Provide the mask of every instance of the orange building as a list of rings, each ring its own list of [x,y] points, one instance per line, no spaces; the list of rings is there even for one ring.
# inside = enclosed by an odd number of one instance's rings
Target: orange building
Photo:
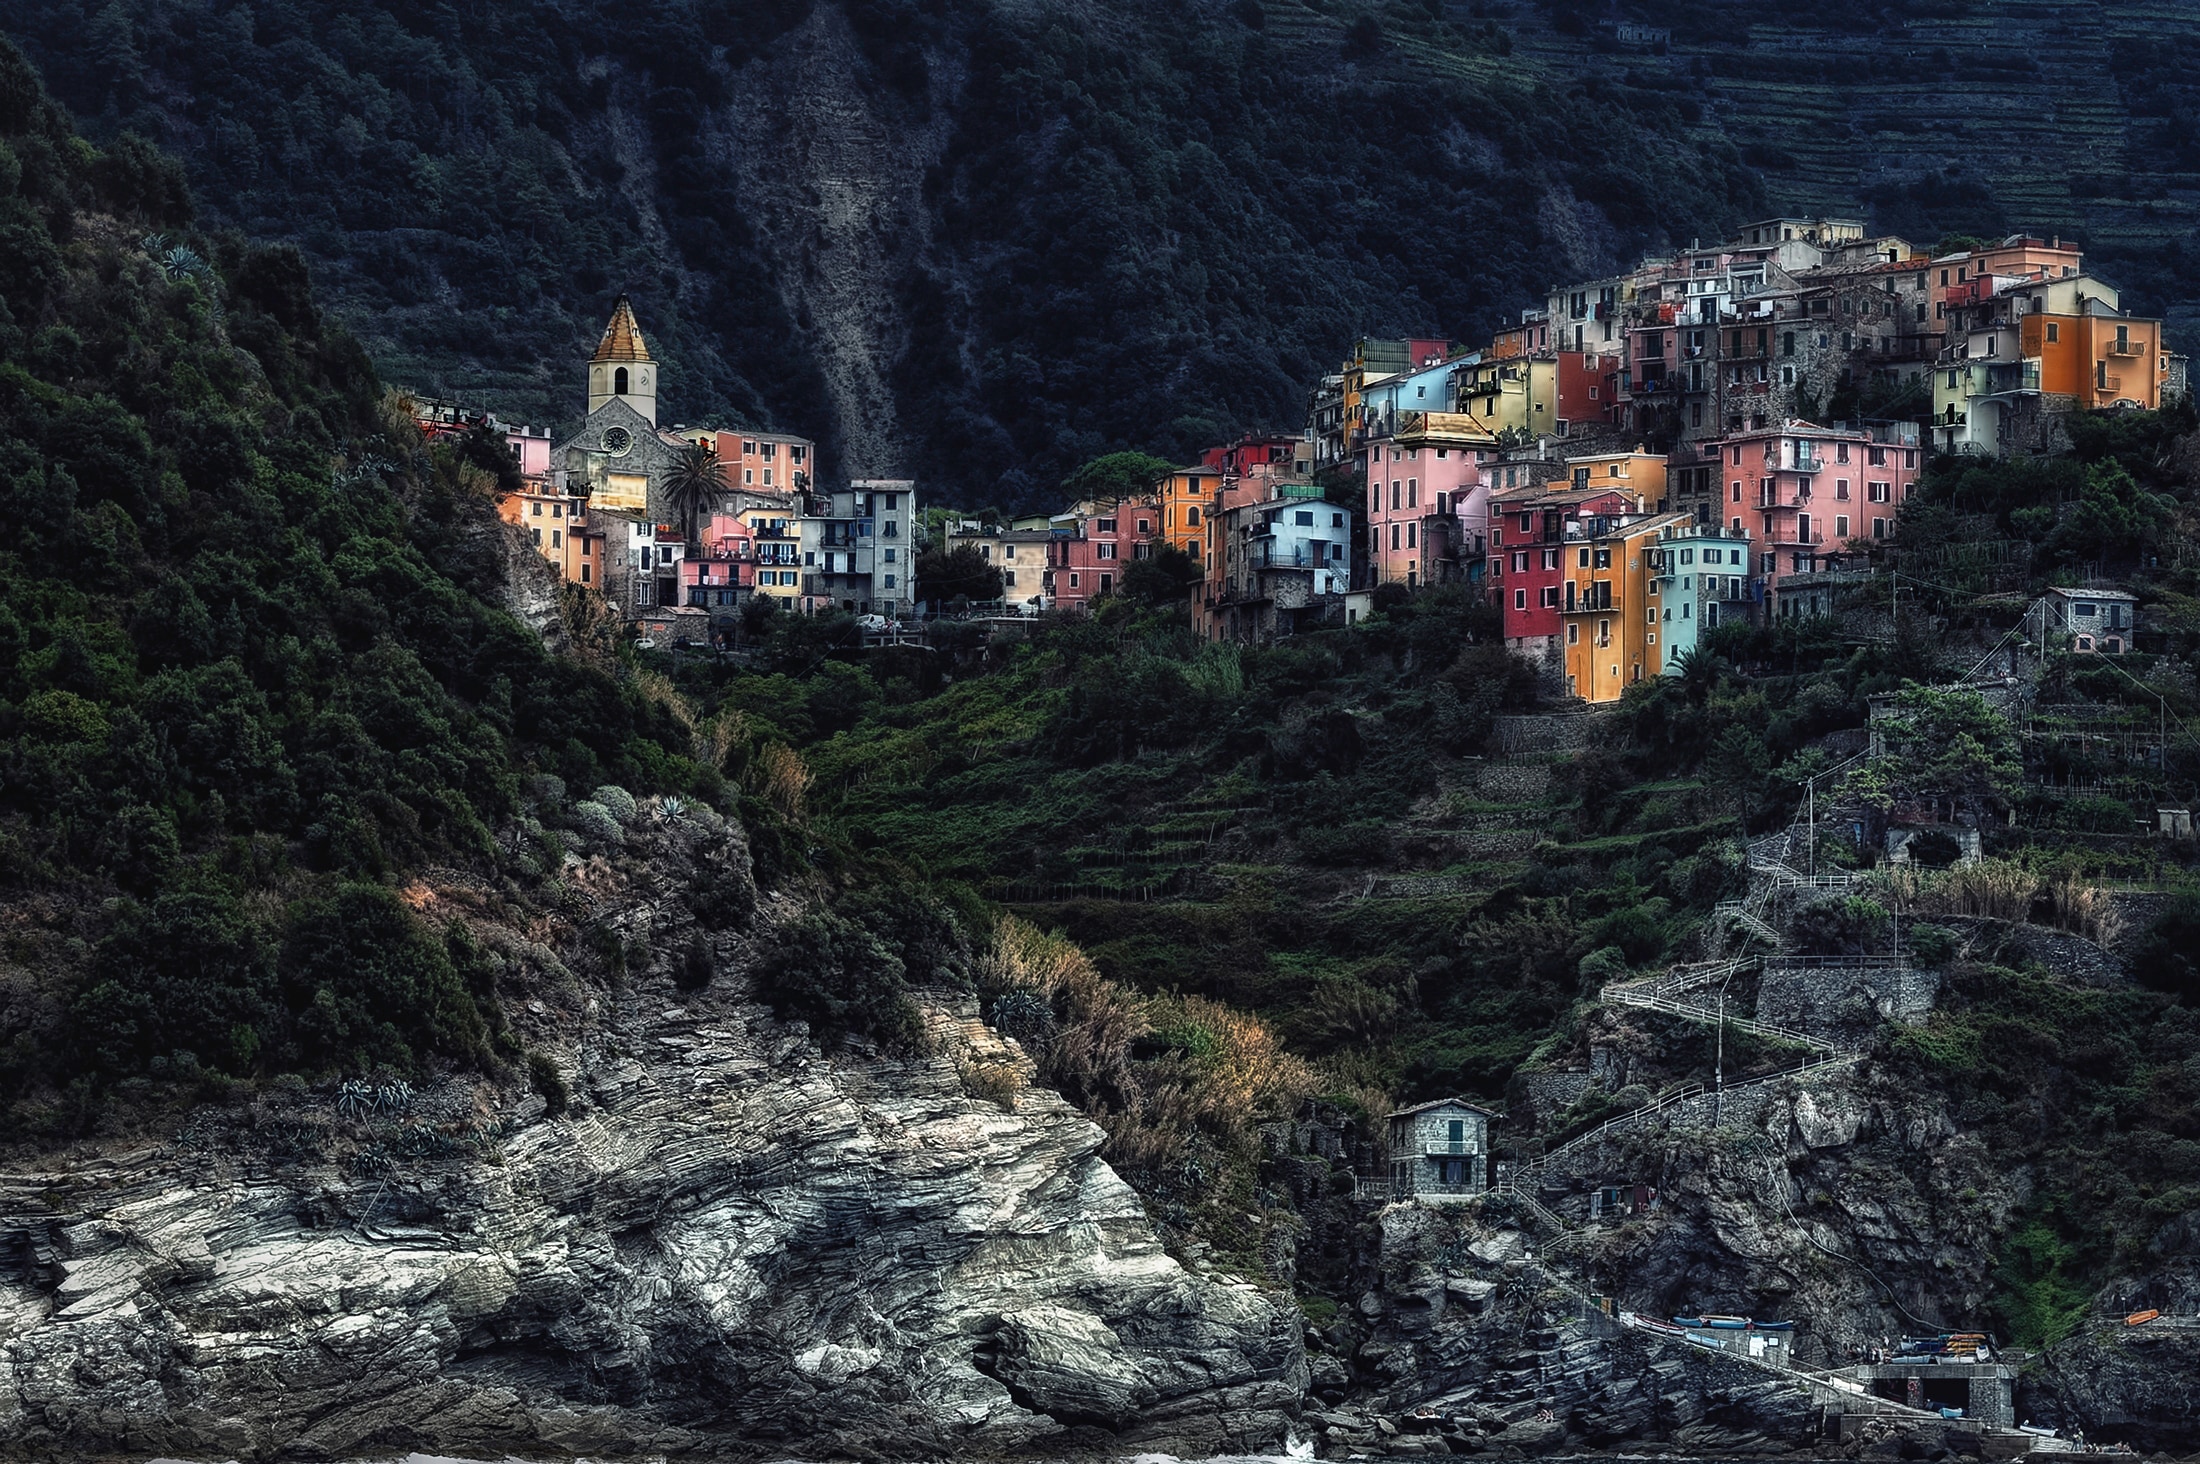
[[[1630,451],[1568,457],[1565,461],[1568,488],[1615,488],[1628,492],[1641,503],[1663,510],[1667,500],[1667,458],[1640,448]]]
[[[585,498],[570,497],[539,478],[529,478],[523,491],[501,496],[497,506],[500,517],[525,531],[540,554],[555,567],[568,582],[600,587],[602,568],[602,535],[587,524]]]
[[[2158,409],[2168,369],[2159,320],[2090,314],[2062,315],[2037,312],[2020,316],[2020,349],[2023,357],[2039,362],[2038,390],[2052,396],[2071,396],[2081,408],[2107,408],[2126,401],[2147,409]]]
[[[684,440],[712,447],[725,467],[727,486],[733,489],[749,488],[780,492],[796,489],[813,490],[816,482],[815,442],[794,435],[737,429],[682,429],[676,434]]]
[[[1685,532],[1694,520],[1686,513],[1662,513],[1617,521],[1603,530],[1564,544],[1565,579],[1561,608],[1565,630],[1564,661],[1567,693],[1594,703],[1618,700],[1627,686],[1662,675],[1664,649],[1660,643],[1660,578],[1654,550],[1667,531]]]
[[[1174,470],[1155,487],[1161,503],[1160,536],[1165,543],[1190,555],[1196,563],[1202,563],[1205,550],[1205,520],[1211,510],[1223,479],[1221,469],[1202,466],[1188,466]]]

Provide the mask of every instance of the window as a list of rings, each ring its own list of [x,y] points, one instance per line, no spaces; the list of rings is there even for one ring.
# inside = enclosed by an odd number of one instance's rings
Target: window
[[[1512,554],[1512,568],[1517,572],[1525,573],[1529,567],[1529,554],[1523,551]]]
[[[581,582],[585,584],[591,582],[592,578],[592,565],[585,562],[581,566]]]
[[[2045,327],[2045,338],[2047,342],[2054,343],[2059,341],[2059,322],[2046,322]]]
[[[883,527],[883,538],[898,538],[898,523],[894,521],[886,521]]]
[[[1397,551],[1401,546],[1401,535],[1400,526],[1394,523],[1390,527],[1390,548]]]
[[[1850,497],[1850,484],[1848,479],[1836,479],[1836,500],[1847,501]]]
[[[614,394],[623,396],[629,392],[629,374],[627,368],[621,367],[614,372]]]
[[[1118,546],[1112,543],[1100,543],[1095,546],[1095,557],[1099,560],[1113,560],[1118,558],[1117,550]]]
[[[1590,568],[1590,551],[1586,546],[1577,551],[1578,559],[1577,568]]]
[[[1310,511],[1294,511],[1294,524],[1298,526],[1312,526],[1314,522],[1314,514]]]
[[[1406,543],[1409,548],[1417,547],[1416,531],[1418,526],[1410,520],[1406,525]]]
[[[1560,551],[1553,549],[1543,550],[1541,567],[1545,570],[1550,570],[1554,571],[1560,568]]]
[[[1343,528],[1345,525],[1343,516],[1341,512],[1332,513],[1332,528]]]
[[[1198,527],[1200,523],[1200,509],[1195,505],[1188,508],[1188,527]]]
[[[1567,627],[1567,644],[1571,645],[1578,644],[1579,638],[1578,634],[1579,628],[1578,624],[1569,623]],[[1570,685],[1573,679],[1569,677]]]
[[[1541,592],[1541,605],[1546,608],[1556,608],[1559,603],[1559,591],[1556,585],[1544,587]]]
[[[1096,519],[1096,532],[1111,534],[1117,532],[1117,520],[1110,518]]]
[[[1515,590],[1515,609],[1524,611],[1527,607],[1527,592],[1525,588]]]
[[[884,551],[884,563],[892,563],[896,562],[896,552],[893,548],[889,548]]]
[[[1069,577],[1070,587],[1075,588],[1079,587],[1080,582],[1080,578],[1079,574],[1072,572]]]
[[[1849,518],[1844,515],[1836,515],[1835,520],[1835,538],[1844,541],[1849,537]]]
[[[1417,479],[1410,477],[1407,481],[1407,490],[1406,507],[1417,507]]]
[[[1881,481],[1873,481],[1868,484],[1867,491],[1868,501],[1875,503],[1885,503],[1891,501],[1890,483]]]
[[[763,485],[768,487],[772,485],[773,477],[773,471],[770,467],[763,470]]]
[[[1136,532],[1143,535],[1150,533],[1150,520],[1145,518],[1141,518],[1136,521],[1137,527]]]

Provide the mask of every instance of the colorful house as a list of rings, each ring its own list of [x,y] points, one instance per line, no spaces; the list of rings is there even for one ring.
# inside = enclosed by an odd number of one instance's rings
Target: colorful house
[[[1746,532],[1703,527],[1684,522],[1669,527],[1651,551],[1653,563],[1652,603],[1658,606],[1661,669],[1669,672],[1676,657],[1696,649],[1703,634],[1723,623],[1749,622],[1753,602],[1752,543]]]
[[[1524,489],[1492,491],[1488,521],[1488,556],[1485,580],[1490,594],[1502,610],[1506,647],[1535,659],[1556,662],[1562,659],[1565,592],[1571,548],[1642,508],[1641,500],[1621,487],[1572,488],[1552,484],[1536,484]]]
[[[1194,465],[1175,469],[1156,486],[1161,508],[1160,536],[1163,542],[1193,557],[1196,564],[1203,557],[1205,542],[1203,515],[1211,509],[1224,475],[1219,468]]]
[[[1129,564],[1152,556],[1156,544],[1161,543],[1162,500],[1158,497],[1082,504],[1053,518],[1045,545],[1045,590],[1050,608],[1066,611],[1084,609],[1094,600],[1115,593]]]
[[[1565,625],[1564,672],[1566,693],[1597,704],[1617,700],[1627,686],[1662,675],[1664,647],[1661,631],[1662,596],[1654,554],[1666,530],[1690,527],[1688,515],[1668,512],[1610,521],[1562,547],[1565,576],[1561,614]]]
[[[1920,464],[1915,424],[1890,424],[1881,436],[1855,429],[1826,427],[1797,419],[1773,429],[1733,434],[1705,446],[1717,450],[1726,485],[1724,527],[1751,534],[1770,615],[1799,613],[1778,603],[1782,584],[1791,576],[1811,576],[1841,567],[1868,542],[1889,537],[1900,508],[1914,490]]]
[[[1352,583],[1351,546],[1355,531],[1350,510],[1325,500],[1318,485],[1285,481],[1269,498],[1226,504],[1211,520],[1210,540],[1220,573],[1209,576],[1194,600],[1194,631],[1205,638],[1266,644],[1328,620],[1343,620],[1343,600]]]

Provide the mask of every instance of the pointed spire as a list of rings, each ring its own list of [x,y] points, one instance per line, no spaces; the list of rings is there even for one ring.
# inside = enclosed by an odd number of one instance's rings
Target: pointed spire
[[[651,361],[651,357],[636,320],[628,297],[623,293],[616,298],[611,316],[599,344],[591,358],[591,362]]]

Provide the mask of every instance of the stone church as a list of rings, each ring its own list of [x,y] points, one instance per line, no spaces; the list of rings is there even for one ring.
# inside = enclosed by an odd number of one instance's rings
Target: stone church
[[[665,497],[664,484],[681,446],[657,430],[657,370],[627,297],[621,294],[587,367],[588,413],[576,434],[554,448],[550,460],[568,495],[587,498],[589,521],[604,535],[603,591],[630,619],[647,612],[674,613],[678,605],[679,562],[686,550],[678,531],[661,531],[659,526],[677,524],[679,517]]]

